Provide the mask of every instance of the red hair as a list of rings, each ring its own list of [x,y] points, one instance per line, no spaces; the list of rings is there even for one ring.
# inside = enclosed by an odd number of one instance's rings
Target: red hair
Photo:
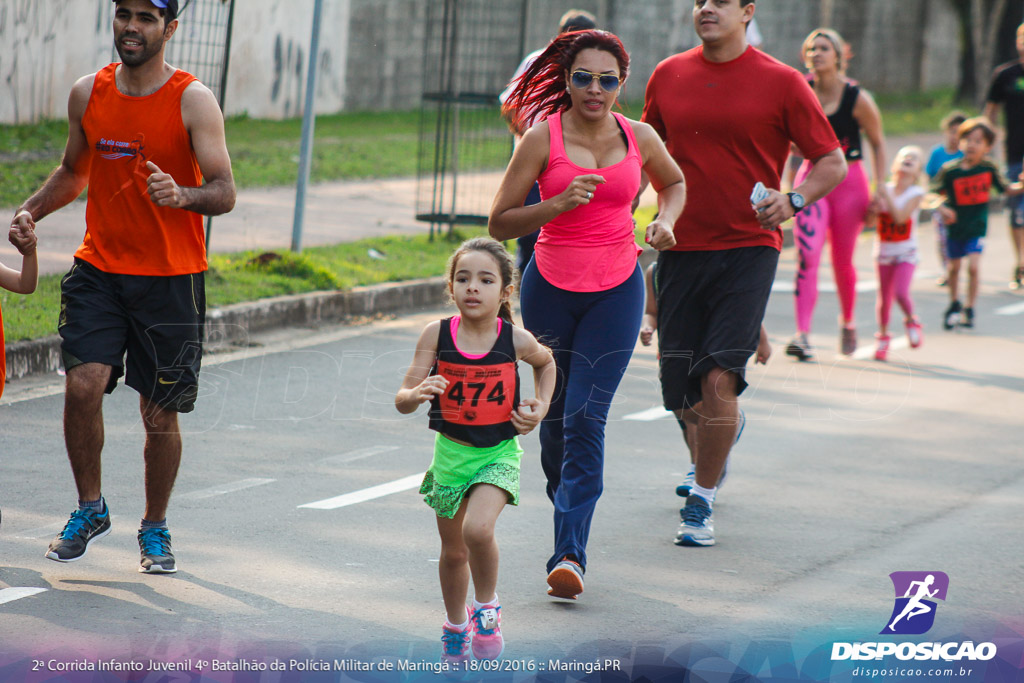
[[[521,133],[528,122],[542,120],[552,113],[569,109],[571,105],[571,98],[566,88],[566,77],[580,52],[585,49],[595,49],[607,52],[615,57],[618,64],[620,82],[624,82],[628,74],[629,57],[620,39],[612,33],[601,30],[584,30],[562,34],[553,39],[547,47],[531,64],[515,82],[513,90],[502,106],[502,113],[514,133]]]

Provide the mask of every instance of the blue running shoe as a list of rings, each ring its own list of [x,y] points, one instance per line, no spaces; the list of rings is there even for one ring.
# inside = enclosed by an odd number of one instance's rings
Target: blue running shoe
[[[702,547],[715,545],[712,514],[712,507],[705,499],[697,495],[690,495],[687,499],[685,507],[680,510],[682,520],[674,542],[676,545]]]
[[[69,519],[61,533],[50,543],[45,558],[61,562],[70,562],[79,560],[85,553],[92,542],[110,533],[111,527],[109,509],[105,509],[101,514],[90,508],[79,508],[72,512]]]
[[[695,472],[691,469],[684,478],[684,482],[676,487],[676,495],[685,498],[689,496],[695,481]],[[745,427],[746,419],[744,410],[740,409],[740,419],[739,428],[733,445],[738,443]],[[729,460],[728,457],[716,486],[720,487],[723,485],[728,473]]]
[[[691,468],[685,476],[682,484],[678,485],[676,488],[676,495],[684,498],[688,497],[695,482],[695,472],[691,464]]]
[[[141,555],[141,560],[139,568],[139,573],[173,573],[177,571],[174,557],[171,547],[171,536],[166,528],[150,528],[142,528],[138,533],[138,539]]]

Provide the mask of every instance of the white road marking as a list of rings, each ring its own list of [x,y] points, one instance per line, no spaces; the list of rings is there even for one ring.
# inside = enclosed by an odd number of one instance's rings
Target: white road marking
[[[877,277],[860,277],[855,287],[857,292],[862,292],[877,291],[878,287]],[[777,279],[773,282],[772,293],[793,293],[795,290],[795,283],[791,277],[790,279],[782,280]],[[834,281],[829,281],[819,281],[818,291],[834,293],[837,291]],[[928,272],[915,272],[914,279],[919,280],[933,279],[937,277],[934,273]]]
[[[330,457],[325,458],[319,461],[320,464],[344,464],[381,454],[393,451],[398,450],[399,446],[373,446]]]
[[[621,419],[635,421],[651,421],[673,417],[671,412],[660,406],[656,406],[646,410],[626,415]]]
[[[876,348],[875,344],[860,346],[850,357],[851,359],[862,360],[873,359]],[[889,348],[890,352],[905,349],[909,347],[909,343],[906,337],[899,337],[891,340]]]
[[[1019,303],[1001,307],[995,310],[995,315],[1009,316],[1024,313],[1024,301]]]
[[[421,483],[425,473],[420,473],[405,477],[401,479],[335,497],[297,506],[301,508],[306,508],[326,510],[330,510],[371,500],[418,487]]]
[[[258,486],[266,485],[275,481],[275,479],[257,478],[248,478],[175,496],[175,500],[197,500],[204,499],[235,492]]]
[[[774,293],[793,293],[795,290],[795,284],[792,280],[786,281],[777,280],[773,283],[771,291]],[[877,290],[878,285],[876,280],[861,279],[857,282],[855,288],[857,292],[865,292]],[[835,293],[837,290],[834,282],[820,282],[818,289],[819,293]]]
[[[0,590],[0,605],[47,591],[49,589],[43,588],[21,587],[13,587]]]

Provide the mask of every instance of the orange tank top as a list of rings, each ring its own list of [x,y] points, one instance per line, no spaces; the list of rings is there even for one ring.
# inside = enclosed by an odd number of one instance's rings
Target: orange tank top
[[[157,206],[150,200],[147,190],[147,177],[151,174],[145,163],[150,160],[184,187],[198,187],[202,180],[200,169],[181,115],[181,100],[184,90],[195,80],[194,76],[179,70],[155,93],[142,97],[127,96],[118,91],[115,81],[117,63],[106,66],[96,74],[90,98],[82,122],[90,152],[90,174],[86,215],[86,235],[75,255],[103,271],[117,274],[160,276],[189,274],[206,271],[205,240],[201,215],[190,211]]]

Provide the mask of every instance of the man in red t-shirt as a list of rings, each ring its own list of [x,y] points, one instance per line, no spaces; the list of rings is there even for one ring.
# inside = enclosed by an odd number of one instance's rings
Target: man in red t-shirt
[[[697,422],[695,448],[696,480],[682,513],[682,523],[674,543],[689,546],[713,546],[712,508],[717,483],[739,428],[738,395],[745,389],[744,368],[756,346],[782,243],[781,224],[807,205],[823,197],[845,177],[846,166],[840,146],[810,87],[797,71],[747,45],[746,28],[755,13],[754,0],[696,0],[692,17],[702,45],[661,62],[647,85],[643,118],[661,134],[669,151],[683,171],[690,200],[675,226],[676,247],[658,255],[658,325],[664,407]],[[804,182],[786,195],[777,190],[791,142],[815,165]],[[752,207],[750,194],[758,181],[767,187],[767,196]]]

